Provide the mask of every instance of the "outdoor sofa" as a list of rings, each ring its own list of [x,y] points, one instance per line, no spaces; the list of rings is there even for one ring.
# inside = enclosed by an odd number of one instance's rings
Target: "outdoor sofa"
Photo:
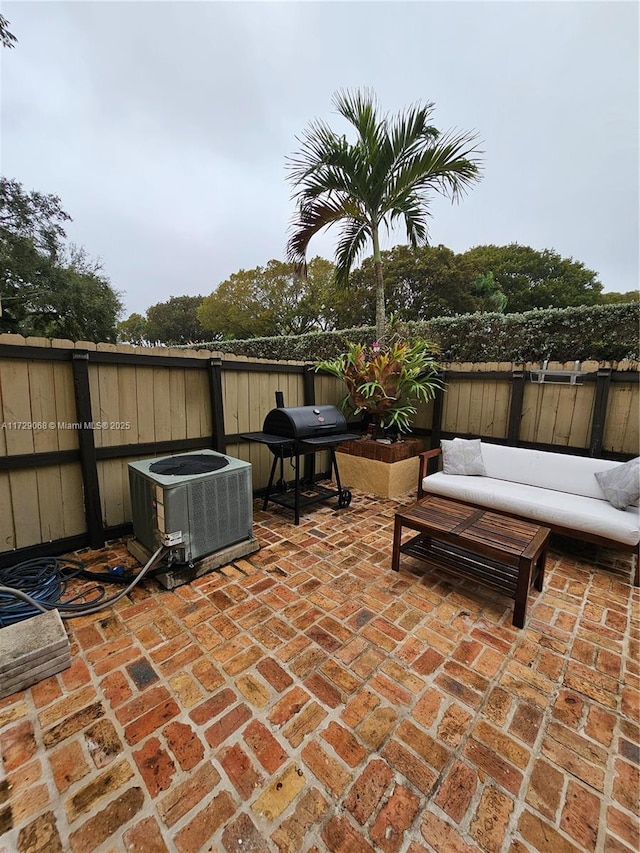
[[[640,460],[636,459],[627,463],[495,444],[473,440],[455,439],[441,442],[441,448],[423,452],[420,456],[418,499],[433,494],[507,514],[514,517],[538,522],[559,534],[583,540],[636,555],[634,584],[640,587],[640,510],[638,506]],[[428,462],[442,452],[444,470],[428,474]],[[628,504],[623,508],[618,508],[613,504]]]

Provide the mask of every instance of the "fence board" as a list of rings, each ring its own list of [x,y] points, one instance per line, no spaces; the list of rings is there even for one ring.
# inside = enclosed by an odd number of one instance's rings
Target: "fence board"
[[[2,422],[12,426],[5,429],[6,451],[8,455],[34,452],[33,430],[16,428],[16,424],[28,424],[32,421],[29,388],[28,363],[15,360],[0,361],[0,381],[3,392],[3,405]]]
[[[509,410],[511,398],[511,383],[507,381],[495,382],[495,399],[493,419],[493,427],[492,436],[498,438],[502,438],[507,436],[507,432],[509,419]],[[505,372],[512,374],[510,369]],[[499,368],[502,369],[502,364]]]
[[[33,424],[42,424],[33,428],[33,444],[35,452],[46,452],[58,449],[54,377],[52,363],[43,361],[39,362],[28,362],[29,392],[31,407],[31,420]],[[56,426],[52,429],[48,428],[52,423]]]
[[[153,368],[154,400],[154,417],[155,441],[171,440],[170,387],[169,368]]]
[[[98,473],[103,515],[105,526],[111,526],[120,524],[127,520],[124,514],[124,505],[123,482],[128,487],[128,481],[123,481],[123,468],[127,468],[128,460],[120,459],[111,459],[109,460],[101,460],[98,464]]]
[[[10,476],[9,472],[0,472],[0,493],[4,498],[0,501],[0,550],[11,550],[15,548],[15,531],[13,511],[13,504],[10,486]]]
[[[536,427],[535,434],[539,436],[538,441],[549,444],[554,443],[554,432],[561,391],[564,390],[560,385],[547,385],[543,384],[537,401],[536,422]]]
[[[467,427],[466,432],[479,437],[482,433],[481,425],[482,417],[484,382],[481,381],[467,383],[469,387],[469,397],[467,423]]]
[[[128,429],[121,431],[119,443],[137,443],[139,439],[137,390],[136,367],[127,365],[117,365],[117,372],[119,413],[121,423],[130,424]]]
[[[535,384],[529,382],[525,382],[522,407],[522,415],[520,423],[520,427],[519,440],[526,442],[532,441],[535,434],[536,424],[536,416],[540,394],[543,386]]]
[[[170,436],[172,440],[186,439],[187,435],[186,404],[186,383],[184,370],[173,369],[169,373],[169,394],[168,405],[170,417],[170,428],[171,432]]]
[[[448,372],[445,385],[443,399],[442,424],[442,430],[446,432],[463,432],[462,427],[458,418],[458,411],[460,399],[460,394],[463,383],[453,380]]]
[[[632,405],[635,401],[635,409],[638,410],[637,399],[631,387],[622,385],[611,389],[608,404],[607,415],[604,433],[603,445],[605,449],[621,453],[625,445],[627,430],[631,418]],[[638,452],[637,442],[636,447],[628,452]],[[635,413],[637,422],[637,411]]]
[[[77,423],[72,371],[70,363],[58,362],[53,362],[53,385],[55,400],[55,419],[57,424],[73,424]],[[57,445],[60,450],[76,449],[78,445],[78,439],[77,430],[72,428],[57,428]]]
[[[639,444],[640,422],[640,387],[636,385],[631,387],[629,415],[624,428],[624,434],[621,441],[618,446],[621,448],[621,452],[637,455],[640,451]],[[610,450],[609,445],[605,445],[605,449]]]
[[[42,541],[51,541],[59,538],[65,527],[63,503],[62,480],[59,465],[36,470],[37,492],[37,498]]]
[[[568,443],[570,446],[587,448],[589,445],[591,425],[594,410],[595,398],[595,383],[578,386],[576,392],[575,407],[571,423]]]
[[[137,407],[138,443],[154,442],[155,438],[154,403],[153,367],[136,367],[136,395]]]
[[[59,450],[55,392],[54,366],[52,362],[40,361],[28,362],[29,390],[31,402],[31,416],[33,424],[42,424],[33,428],[33,446],[35,452],[46,452]],[[40,533],[42,541],[50,541],[60,537],[60,531],[64,530],[64,521],[62,501],[62,488],[59,465],[36,470],[36,488]]]
[[[237,377],[237,390],[236,411],[237,433],[243,433],[254,431],[251,427],[250,410],[249,383],[249,374],[244,372],[238,372],[228,376],[228,381],[233,381],[233,376]]]
[[[118,366],[100,364],[98,368],[99,408],[99,422],[108,426],[94,430],[94,439],[96,447],[117,445],[123,443],[122,432],[113,425],[121,422],[120,401],[118,382]]]
[[[187,438],[193,438],[211,436],[212,432],[212,424],[210,398],[208,386],[208,377],[205,370],[188,370],[185,375],[185,384],[187,411],[186,409]]]
[[[59,466],[62,499],[61,503],[63,518],[63,537],[80,534],[86,530],[86,521],[84,507],[84,496],[80,464]]]
[[[13,507],[13,511],[15,538],[15,547],[20,548],[46,541],[42,536],[39,513],[34,510],[37,503],[37,476],[35,470],[20,470],[10,472],[9,477],[10,486],[9,490]]]

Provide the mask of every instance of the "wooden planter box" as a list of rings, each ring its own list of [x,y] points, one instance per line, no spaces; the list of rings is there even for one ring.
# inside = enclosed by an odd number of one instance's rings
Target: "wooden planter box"
[[[424,440],[416,438],[409,438],[393,444],[383,444],[370,439],[346,442],[337,446],[336,451],[340,454],[338,461],[342,484],[347,488],[353,488],[368,494],[388,498],[399,497],[417,489],[419,466],[418,454],[426,448]]]

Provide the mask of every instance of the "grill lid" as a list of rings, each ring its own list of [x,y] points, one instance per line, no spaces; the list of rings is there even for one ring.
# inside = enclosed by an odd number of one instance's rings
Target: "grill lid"
[[[344,416],[336,407],[328,405],[275,408],[268,413],[263,424],[263,432],[269,434],[292,439],[302,440],[315,437],[336,435],[340,435],[347,432],[347,425]]]

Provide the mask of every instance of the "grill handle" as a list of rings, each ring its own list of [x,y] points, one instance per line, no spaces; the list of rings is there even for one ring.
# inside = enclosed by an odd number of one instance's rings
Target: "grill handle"
[[[276,408],[284,408],[284,396],[282,391],[278,389],[275,393]]]

